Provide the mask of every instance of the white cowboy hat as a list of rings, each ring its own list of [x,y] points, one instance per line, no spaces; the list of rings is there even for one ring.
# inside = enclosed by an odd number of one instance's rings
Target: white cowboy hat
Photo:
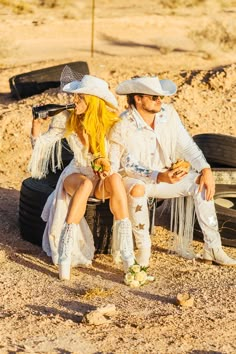
[[[137,93],[151,95],[153,95],[170,96],[176,93],[177,89],[177,87],[175,83],[170,80],[164,79],[166,80],[161,80],[156,76],[145,76],[143,77],[136,77],[122,82],[118,85],[116,89],[116,93],[120,95],[125,95]]]
[[[109,89],[107,82],[99,78],[95,77],[91,75],[85,75],[80,79],[82,80],[75,80],[70,82],[63,86],[62,90],[65,92],[70,93],[74,93],[92,95],[100,98],[105,101],[108,105],[113,107],[118,108],[118,104],[116,99],[115,97]]]

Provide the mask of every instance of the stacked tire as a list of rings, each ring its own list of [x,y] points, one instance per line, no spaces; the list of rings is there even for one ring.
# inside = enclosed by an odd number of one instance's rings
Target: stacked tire
[[[39,180],[31,178],[27,178],[22,182],[20,194],[19,213],[19,221],[20,231],[22,238],[34,244],[41,246],[42,244],[42,239],[46,223],[41,219],[41,214],[48,197],[53,191],[55,186],[54,184],[56,177],[55,175],[53,179],[53,184],[51,184],[53,178],[47,178]],[[92,198],[90,198],[87,205],[85,217],[92,232],[94,237],[94,242],[96,253],[103,253],[105,254],[110,253],[111,245],[111,236],[112,232],[113,216],[110,211],[109,206],[109,201],[102,202]]]
[[[46,223],[41,219],[41,214],[48,197],[54,190],[62,170],[57,170],[55,173],[50,170],[46,178],[38,180],[30,177],[24,180],[21,185],[19,207],[19,225],[22,238],[36,245],[42,245],[42,239]],[[95,199],[90,198],[87,205],[85,217],[93,234],[96,253],[110,253],[113,218],[109,208],[109,200],[104,203]],[[62,141],[62,153],[63,169],[67,166],[73,158],[73,154],[64,138]]]
[[[222,134],[201,134],[193,136],[193,138],[196,143],[203,152],[207,160],[211,166],[216,179],[216,192],[214,197],[216,210],[221,238],[223,245],[228,246],[236,247],[236,137]],[[194,233],[196,238],[202,237],[201,229],[197,221],[196,223]]]

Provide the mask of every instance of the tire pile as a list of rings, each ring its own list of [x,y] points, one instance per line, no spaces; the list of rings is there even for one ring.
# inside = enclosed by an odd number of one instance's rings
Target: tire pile
[[[217,173],[224,176],[223,180],[219,178],[216,186],[215,203],[221,237],[223,245],[236,247],[236,211],[235,207],[236,187],[236,138],[231,136],[216,134],[201,134],[193,137],[195,141],[211,165],[216,175],[217,182]],[[38,180],[31,178],[26,179],[22,183],[20,194],[19,215],[19,220],[20,230],[22,238],[30,242],[41,246],[45,224],[41,218],[41,214],[45,203],[48,197],[53,191],[56,185],[58,179],[62,171],[58,170],[57,173],[50,172],[45,179]],[[109,208],[109,201],[103,203],[91,198],[88,202],[85,217],[93,233],[96,253],[110,253],[113,218]],[[64,167],[68,164],[73,157],[72,153],[64,143],[63,148],[62,156]],[[196,238],[202,238],[202,233],[197,221],[195,222],[194,234]],[[150,220],[154,211],[150,210]],[[227,185],[223,182],[227,180]]]
[[[231,246],[236,247],[236,137],[222,134],[200,134],[193,137],[194,140],[203,152],[207,160],[211,165],[216,181],[216,192],[214,197],[217,216],[219,225],[219,229],[221,236],[222,244],[226,246]],[[202,233],[198,223],[196,221],[194,233],[197,238],[202,237]]]

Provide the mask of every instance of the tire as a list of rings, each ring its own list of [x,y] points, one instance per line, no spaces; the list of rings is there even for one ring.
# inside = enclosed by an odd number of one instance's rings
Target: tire
[[[20,194],[19,211],[19,221],[20,231],[22,238],[30,242],[41,246],[42,242],[42,238],[43,234],[46,224],[41,218],[41,214],[44,206],[49,195],[53,192],[54,188],[48,184],[47,179],[38,180],[31,178],[27,178],[29,179],[24,180],[21,186]]]
[[[214,197],[216,210],[221,238],[223,245],[228,246],[236,247],[236,185],[225,185],[216,185],[216,192]],[[196,222],[195,227],[194,233],[197,238],[202,237],[202,233],[198,222]]]
[[[61,154],[62,161],[62,165],[63,163],[62,169],[56,169],[56,172],[53,172],[50,165],[49,166],[49,171],[46,177],[47,181],[47,182],[51,187],[55,188],[61,173],[66,166],[70,163],[74,156],[73,152],[70,148],[66,139],[63,139],[61,140],[62,144],[62,156]],[[56,162],[57,157],[56,158],[56,152],[55,155],[54,159]]]
[[[236,168],[225,168],[219,167],[221,168],[214,168],[213,166],[212,171],[215,179],[215,183],[217,184],[221,184],[236,185]]]
[[[101,203],[92,202],[88,201],[88,202],[85,214],[85,218],[92,232],[94,239],[95,253],[100,254],[111,254],[112,225],[113,227],[113,215],[110,211],[109,204],[109,200],[106,200],[104,203],[100,202]]]
[[[236,137],[228,135],[220,134],[208,133],[210,134],[201,134],[193,136],[193,139],[202,151],[205,156],[211,167],[232,167],[236,168]]]
[[[24,98],[29,97],[33,95],[41,93],[50,88],[55,88],[60,86],[60,76],[63,69],[65,65],[69,65],[73,70],[78,72],[82,74],[89,74],[89,69],[87,63],[83,61],[79,61],[75,62],[72,62],[50,67],[21,74],[10,78],[9,81],[12,96],[18,100]]]
[[[22,238],[30,242],[41,246],[43,234],[46,224],[41,218],[41,213],[49,195],[53,192],[54,188],[52,181],[47,178],[39,180],[31,178],[31,177],[23,181],[20,192],[19,215],[19,221],[20,231]],[[90,198],[86,210],[85,217],[92,232],[94,237],[95,251],[97,253],[103,253],[105,254],[110,253],[111,245],[111,240],[113,220],[113,216],[109,208],[109,202],[108,200],[104,203]]]

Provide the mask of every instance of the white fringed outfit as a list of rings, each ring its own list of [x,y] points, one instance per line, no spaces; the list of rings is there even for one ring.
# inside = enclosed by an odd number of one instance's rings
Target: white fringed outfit
[[[219,247],[221,243],[217,220],[213,201],[205,201],[204,192],[197,194],[198,186],[195,182],[201,170],[210,167],[200,150],[186,130],[173,106],[168,104],[162,104],[161,109],[155,116],[154,129],[148,126],[133,106],[121,115],[122,120],[113,127],[109,136],[110,149],[109,156],[113,172],[121,171],[128,196],[129,210],[137,249],[146,249],[147,253],[151,246],[149,231],[149,217],[147,201],[149,197],[164,199],[178,198],[173,204],[178,208],[172,208],[173,230],[176,231],[176,225],[178,220],[180,240],[174,245],[175,251],[183,256],[189,257],[189,248],[193,232],[194,213],[193,200],[198,220],[204,235],[204,240],[208,247]],[[174,184],[162,183],[156,183],[157,174],[164,171],[172,165],[178,159],[185,159],[191,163],[192,169],[180,182]],[[145,196],[136,198],[132,197],[129,192],[137,183],[145,186]],[[183,199],[187,195],[187,215],[183,205]]]
[[[77,135],[73,132],[67,140],[74,154],[74,158],[61,174],[54,191],[48,198],[42,213],[42,219],[47,222],[43,237],[42,247],[49,257],[50,255],[54,264],[58,264],[59,250],[59,241],[67,213],[71,197],[67,194],[63,188],[63,184],[66,177],[73,173],[79,173],[85,175],[95,183],[97,179],[91,167],[91,162],[94,158],[92,154],[88,152],[81,142]],[[53,118],[48,131],[32,141],[34,147],[31,159],[29,165],[29,169],[33,178],[42,178],[47,175],[49,163],[53,170],[62,166],[61,153],[61,140],[64,136],[66,120],[68,116],[68,112],[63,112]],[[89,227],[84,217],[83,217],[79,224],[73,227],[72,238],[73,236],[73,248],[71,262],[71,266],[84,265],[90,265],[93,258],[95,249],[94,246],[93,236]],[[56,154],[56,160],[54,157]]]

